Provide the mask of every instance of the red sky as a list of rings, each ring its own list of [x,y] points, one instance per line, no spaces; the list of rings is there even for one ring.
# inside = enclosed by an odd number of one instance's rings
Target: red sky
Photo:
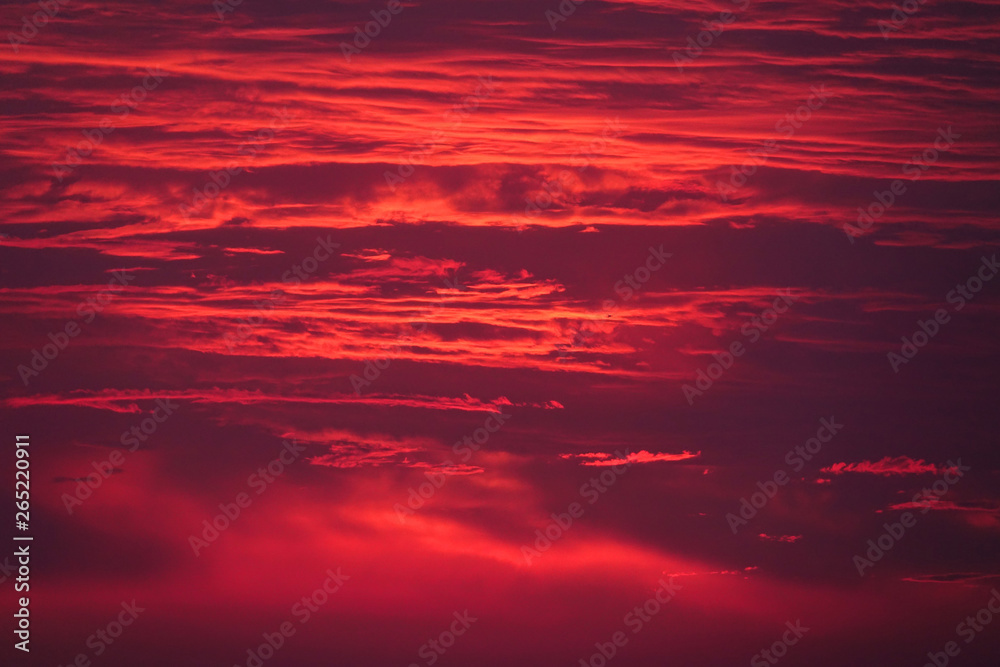
[[[816,667],[920,665],[955,640],[963,667],[995,666],[1000,624],[987,625],[967,644],[957,625],[984,607],[1000,580],[1000,459],[996,454],[1000,280],[992,280],[998,241],[998,2],[932,0],[894,18],[892,2],[556,2],[262,2],[53,0],[0,7],[0,114],[1,424],[11,465],[15,433],[32,436],[32,651],[3,664],[69,665],[82,653],[96,665],[238,665],[286,620],[297,629],[264,665],[476,665],[580,665],[624,631],[609,665],[719,667],[751,663],[798,621],[810,629],[780,661]],[[134,599],[144,612],[98,655],[90,638]],[[304,623],[291,610],[339,568],[348,578]],[[914,521],[878,561],[859,567],[857,557],[909,512]],[[636,631],[626,618],[673,578],[677,594]],[[219,537],[198,546],[204,524],[243,496],[249,500]],[[444,651],[426,647],[466,610],[477,620]],[[86,499],[79,496],[95,466],[109,472]]]

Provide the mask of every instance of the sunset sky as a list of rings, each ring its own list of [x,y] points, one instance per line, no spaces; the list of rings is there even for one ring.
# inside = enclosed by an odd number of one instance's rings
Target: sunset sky
[[[488,0],[483,1],[45,0],[1,7],[0,282],[4,518],[14,530],[14,435],[31,436],[31,654],[13,649],[13,547],[1,551],[7,666],[101,666],[682,666],[922,667],[940,654],[959,667],[996,667],[1000,624],[977,621],[1000,611],[1000,455],[997,444],[1000,205],[1000,1]],[[141,610],[112,642],[100,639],[133,602]]]

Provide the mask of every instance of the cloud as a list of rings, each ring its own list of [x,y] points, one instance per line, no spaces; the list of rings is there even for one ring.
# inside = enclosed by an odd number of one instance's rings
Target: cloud
[[[769,535],[765,533],[759,533],[758,538],[763,541],[767,541],[787,543],[794,543],[802,539],[803,535]]]
[[[950,468],[925,462],[923,459],[915,460],[907,456],[898,456],[896,457],[885,457],[875,462],[869,461],[863,461],[855,463],[835,463],[821,469],[821,472],[838,475],[846,473],[855,473],[870,474],[883,476],[931,474],[942,474]]]
[[[976,572],[953,572],[953,573],[921,575],[903,578],[903,581],[918,583],[959,584],[965,584],[981,582],[987,583],[993,580],[1000,580],[1000,574]]]
[[[973,512],[991,514],[1000,514],[1000,503],[995,501],[962,502],[950,500],[944,500],[935,496],[927,496],[925,500],[919,501],[913,501],[891,505],[887,510],[906,510],[913,509],[943,511],[954,511]]]
[[[615,466],[650,463],[660,461],[680,461],[699,457],[701,452],[694,453],[686,451],[679,454],[663,453],[652,453],[644,450],[637,452],[622,453],[617,451],[613,454],[602,452],[571,454],[560,454],[561,458],[568,459],[583,459],[582,466]]]

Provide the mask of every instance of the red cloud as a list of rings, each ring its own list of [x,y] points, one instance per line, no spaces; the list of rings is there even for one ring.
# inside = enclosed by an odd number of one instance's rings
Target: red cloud
[[[950,500],[944,500],[929,495],[926,500],[918,502],[913,501],[895,504],[887,509],[892,510],[906,510],[911,509],[949,511],[962,511],[988,513],[1000,513],[1000,506],[995,502],[988,501],[968,502],[961,503]]]
[[[855,463],[836,463],[821,470],[821,472],[833,474],[841,474],[849,472],[860,473],[866,473],[884,476],[915,474],[939,474],[945,472],[947,468],[926,462],[922,459],[916,460],[906,456],[885,457],[876,462],[866,461]]]
[[[762,540],[767,541],[772,541],[788,543],[794,543],[803,538],[803,535],[769,535],[765,533],[761,533],[757,536]]]
[[[689,459],[700,456],[701,452],[693,453],[686,451],[679,454],[663,453],[651,453],[645,450],[634,453],[628,453],[623,456],[618,452],[614,455],[602,452],[574,454],[562,454],[561,458],[578,458],[587,459],[582,465],[589,466],[614,466],[626,464],[647,463],[658,461],[677,461]]]

